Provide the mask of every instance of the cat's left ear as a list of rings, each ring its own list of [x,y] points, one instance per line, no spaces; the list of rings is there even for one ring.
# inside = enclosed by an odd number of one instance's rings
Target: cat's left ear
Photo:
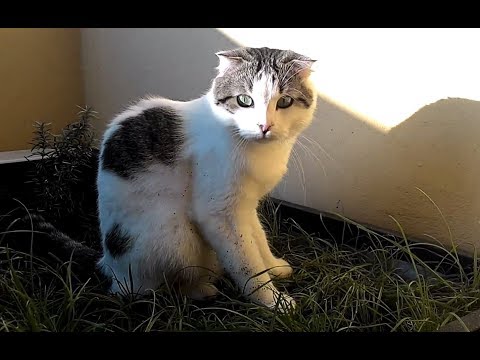
[[[238,49],[223,51],[215,53],[219,60],[219,63],[217,69],[219,72],[219,76],[222,76],[228,68],[234,67],[239,65],[246,60],[242,51]]]
[[[295,72],[300,78],[305,79],[309,77],[310,75],[314,70],[314,64],[315,64],[317,60],[315,60],[308,58],[304,57],[300,59],[294,59],[289,62],[292,64],[292,67]]]
[[[284,65],[286,66],[289,72],[291,71],[295,74],[302,78],[306,78],[314,71],[313,66],[317,61],[307,56],[302,55],[293,51],[286,51],[285,54],[286,54],[283,60]]]

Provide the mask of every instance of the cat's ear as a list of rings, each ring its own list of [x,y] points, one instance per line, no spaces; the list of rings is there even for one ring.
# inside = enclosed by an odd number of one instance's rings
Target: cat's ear
[[[221,76],[225,73],[226,69],[237,66],[244,62],[246,60],[242,51],[238,49],[223,51],[215,53],[219,60],[219,65],[218,63],[217,69],[219,72],[219,76]]]
[[[309,77],[314,70],[313,67],[314,63],[315,65],[316,60],[310,59],[295,59],[291,61],[293,69],[293,70],[300,78],[305,79]]]
[[[291,71],[295,74],[302,78],[307,78],[314,70],[314,64],[318,61],[291,51],[288,55],[284,60],[284,64],[290,69],[289,72]]]

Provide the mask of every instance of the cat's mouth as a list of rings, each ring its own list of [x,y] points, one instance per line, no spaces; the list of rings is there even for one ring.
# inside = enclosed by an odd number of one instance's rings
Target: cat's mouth
[[[245,140],[253,142],[261,143],[265,142],[269,142],[273,140],[274,140],[275,137],[273,136],[271,132],[270,132],[266,134],[261,133],[259,134],[249,134],[241,135],[241,137]]]
[[[270,142],[277,139],[277,136],[271,131],[267,131],[265,132],[261,131],[257,132],[251,131],[242,131],[237,128],[233,127],[232,126],[232,131],[233,135],[243,142],[266,143]]]
[[[267,141],[271,141],[273,137],[272,133],[270,131],[267,133],[263,133],[258,135],[257,138],[258,141],[266,142]]]

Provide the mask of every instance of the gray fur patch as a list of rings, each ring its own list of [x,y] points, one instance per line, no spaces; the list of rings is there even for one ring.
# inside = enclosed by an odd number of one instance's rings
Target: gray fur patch
[[[115,224],[112,229],[107,232],[105,239],[105,245],[110,254],[115,258],[120,256],[126,253],[132,246],[132,242],[130,237],[124,234],[121,230],[119,225]]]
[[[289,50],[283,50],[265,48],[240,48],[219,53],[218,55],[227,57],[232,60],[232,65],[225,71],[223,75],[216,78],[214,84],[213,93],[218,105],[222,106],[231,113],[234,113],[239,107],[234,98],[238,95],[251,92],[254,82],[263,74],[271,78],[272,83],[277,86],[281,94],[288,95],[295,99],[297,104],[306,108],[310,107],[313,101],[313,94],[303,83],[302,78],[298,75],[300,71],[310,66],[314,61],[307,57]]]
[[[173,109],[165,107],[148,109],[136,116],[126,119],[119,124],[120,128],[115,131],[105,143],[103,149],[101,156],[103,169],[112,171],[118,175],[127,178],[144,169],[149,165],[155,162],[160,162],[168,166],[174,165],[182,148],[183,143],[182,124],[182,119]]]

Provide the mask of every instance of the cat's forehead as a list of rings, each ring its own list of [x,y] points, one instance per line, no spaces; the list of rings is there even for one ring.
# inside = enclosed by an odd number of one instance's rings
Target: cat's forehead
[[[256,77],[260,74],[281,74],[288,71],[293,71],[310,67],[314,60],[306,56],[290,50],[284,50],[265,47],[258,48],[248,47],[242,47],[216,53],[220,60],[219,68],[221,70],[219,75],[223,75],[227,72],[232,73],[243,73],[251,78]]]
[[[290,61],[294,59],[300,59],[304,58],[307,59],[307,57],[291,50],[284,50],[265,47],[258,48],[248,47],[244,47],[226,51],[220,53],[233,57],[238,57],[251,63],[261,63],[266,65],[279,64],[285,63]]]
[[[251,91],[252,96],[256,99],[262,99],[266,103],[277,93],[280,91],[278,84],[278,82],[273,74],[265,73],[267,72],[259,73],[253,82],[252,86]]]
[[[277,65],[283,62],[287,57],[287,51],[285,51],[263,47],[264,48],[244,48],[245,53],[251,56],[250,60],[255,63],[259,64],[263,64],[267,66],[270,65]]]
[[[289,51],[274,49],[264,47],[262,48],[241,48],[239,49],[241,56],[244,61],[243,65],[251,71],[248,72],[252,75],[258,75],[278,73],[282,67],[292,56]]]

